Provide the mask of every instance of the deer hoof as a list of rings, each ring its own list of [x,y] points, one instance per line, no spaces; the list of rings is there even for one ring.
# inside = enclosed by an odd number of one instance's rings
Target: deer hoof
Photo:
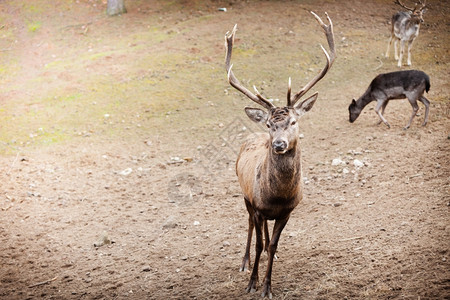
[[[249,293],[249,292],[252,293],[256,292],[256,286],[257,280],[255,280],[251,279],[249,283],[247,289],[246,287],[246,292]]]
[[[271,285],[269,284],[264,284],[263,291],[261,296],[263,297],[261,298],[269,297],[267,298],[272,299]]]

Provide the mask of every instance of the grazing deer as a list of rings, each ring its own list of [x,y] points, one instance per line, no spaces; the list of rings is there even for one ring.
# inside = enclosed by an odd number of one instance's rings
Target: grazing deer
[[[375,77],[363,95],[356,101],[353,99],[349,107],[349,120],[351,124],[356,120],[365,106],[373,101],[377,101],[375,111],[381,119],[378,123],[384,122],[389,128],[391,127],[383,115],[389,100],[394,99],[400,99],[407,98],[413,109],[411,117],[408,123],[404,129],[408,129],[419,108],[417,103],[417,99],[424,104],[426,109],[424,121],[422,125],[424,126],[428,123],[429,105],[429,100],[423,96],[424,92],[428,92],[430,88],[430,80],[427,74],[418,70],[407,70],[381,74]]]
[[[426,4],[420,1],[420,8],[417,3],[414,8],[408,8],[398,0],[395,3],[408,10],[408,12],[397,12],[392,18],[392,22],[391,37],[390,37],[385,57],[389,57],[390,47],[394,38],[395,40],[394,47],[395,59],[398,60],[398,67],[402,67],[402,62],[404,50],[405,43],[408,42],[408,51],[407,66],[411,65],[411,51],[412,45],[415,39],[419,35],[420,23],[424,22],[423,18],[423,14],[425,10]],[[400,56],[398,56],[397,45],[398,41],[400,41]]]
[[[298,102],[313,86],[325,76],[335,59],[335,53],[333,27],[331,20],[327,15],[329,25],[325,24],[315,13],[311,12],[324,31],[331,51],[331,55],[321,46],[326,58],[326,66],[302,89],[291,98],[291,82],[290,77],[287,95],[287,105],[283,107],[276,107],[259,93],[255,87],[255,94],[243,87],[232,71],[231,58],[236,27],[225,36],[226,44],[226,66],[229,84],[256,103],[260,105],[265,109],[245,107],[245,112],[252,121],[263,124],[268,127],[268,133],[261,133],[251,136],[241,147],[236,164],[236,171],[243,194],[249,217],[248,237],[245,253],[240,270],[246,270],[250,265],[250,249],[253,230],[255,227],[256,235],[256,255],[252,273],[246,292],[255,292],[258,280],[258,269],[260,257],[263,247],[262,231],[264,230],[265,238],[265,245],[264,249],[268,251],[268,265],[263,284],[262,296],[272,298],[271,285],[271,278],[273,261],[280,235],[288,220],[292,211],[302,199],[301,153],[299,139],[299,126],[297,122],[301,116],[311,109],[318,96],[317,92],[305,100]],[[266,220],[275,220],[271,239],[270,240]]]

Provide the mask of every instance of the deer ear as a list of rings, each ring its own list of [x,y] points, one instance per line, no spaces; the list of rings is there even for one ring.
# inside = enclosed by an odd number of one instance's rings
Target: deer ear
[[[264,123],[267,121],[268,113],[265,111],[261,109],[257,108],[246,107],[245,110],[246,113],[249,118],[253,121],[257,123]]]
[[[299,103],[297,103],[294,107],[295,110],[298,116],[301,116],[310,110],[313,106],[318,96],[318,92],[316,92],[316,93]]]

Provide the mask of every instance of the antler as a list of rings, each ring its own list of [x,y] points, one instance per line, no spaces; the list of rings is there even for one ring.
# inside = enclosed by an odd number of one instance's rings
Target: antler
[[[421,10],[423,10],[426,6],[426,0],[422,3],[422,2],[423,1],[419,0],[419,2],[421,5],[420,11]]]
[[[401,4],[400,0],[396,0],[394,3],[399,5],[404,8],[408,10],[413,11],[416,9],[414,8],[410,8],[406,6],[402,3]]]
[[[324,24],[320,17],[311,11],[311,13],[316,19],[323,29],[327,38],[327,41],[331,52],[330,56],[327,52],[322,45],[320,45],[326,57],[326,64],[322,71],[317,75],[297,93],[296,93],[292,99],[290,95],[291,94],[291,90],[290,79],[289,81],[288,94],[287,105],[292,106],[304,95],[318,82],[323,78],[330,68],[334,61],[336,57],[334,41],[333,25],[331,20],[327,13],[325,13],[328,19],[329,25]]]
[[[234,41],[234,37],[237,29],[237,23],[230,34],[228,31],[225,36],[226,56],[225,64],[228,76],[228,80],[231,86],[232,86],[245,95],[253,101],[267,109],[274,107],[274,105],[268,100],[263,97],[258,91],[254,85],[256,95],[243,86],[235,76],[232,70],[231,59],[233,45]]]

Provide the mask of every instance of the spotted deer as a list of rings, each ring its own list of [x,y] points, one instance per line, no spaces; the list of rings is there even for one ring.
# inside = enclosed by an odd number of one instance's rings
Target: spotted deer
[[[245,112],[252,121],[263,124],[267,127],[267,133],[258,133],[250,136],[246,142],[242,145],[236,163],[236,172],[244,197],[246,207],[249,215],[247,244],[240,271],[246,270],[250,265],[250,251],[253,229],[256,231],[255,260],[246,292],[253,292],[257,289],[259,261],[263,248],[263,230],[265,237],[264,250],[268,251],[268,264],[262,288],[262,296],[272,298],[271,279],[273,261],[281,233],[289,219],[291,213],[302,199],[302,175],[301,152],[299,140],[299,118],[312,108],[318,96],[317,92],[303,101],[299,101],[313,86],[323,78],[330,68],[336,57],[332,21],[326,13],[329,25],[325,24],[315,13],[311,12],[324,31],[331,51],[331,55],[321,46],[326,58],[326,65],[318,74],[295,95],[291,96],[291,79],[289,78],[287,97],[287,105],[283,107],[277,107],[267,99],[262,96],[254,86],[255,94],[243,86],[235,76],[232,70],[231,58],[236,28],[226,34],[226,68],[230,85],[259,105],[264,109],[246,107]],[[271,239],[270,239],[266,220],[275,220]]]
[[[419,0],[419,4],[416,4],[414,8],[410,8],[404,5],[400,0],[396,0],[395,3],[408,10],[408,12],[398,12],[392,16],[392,22],[391,35],[390,37],[385,57],[388,58],[392,41],[395,40],[394,45],[394,56],[395,60],[398,60],[398,67],[402,67],[402,62],[404,51],[405,43],[408,43],[408,51],[407,66],[411,65],[411,49],[414,41],[419,34],[420,24],[424,22],[423,18],[423,14],[425,11],[426,3]],[[400,40],[400,55],[398,55],[397,45]]]

